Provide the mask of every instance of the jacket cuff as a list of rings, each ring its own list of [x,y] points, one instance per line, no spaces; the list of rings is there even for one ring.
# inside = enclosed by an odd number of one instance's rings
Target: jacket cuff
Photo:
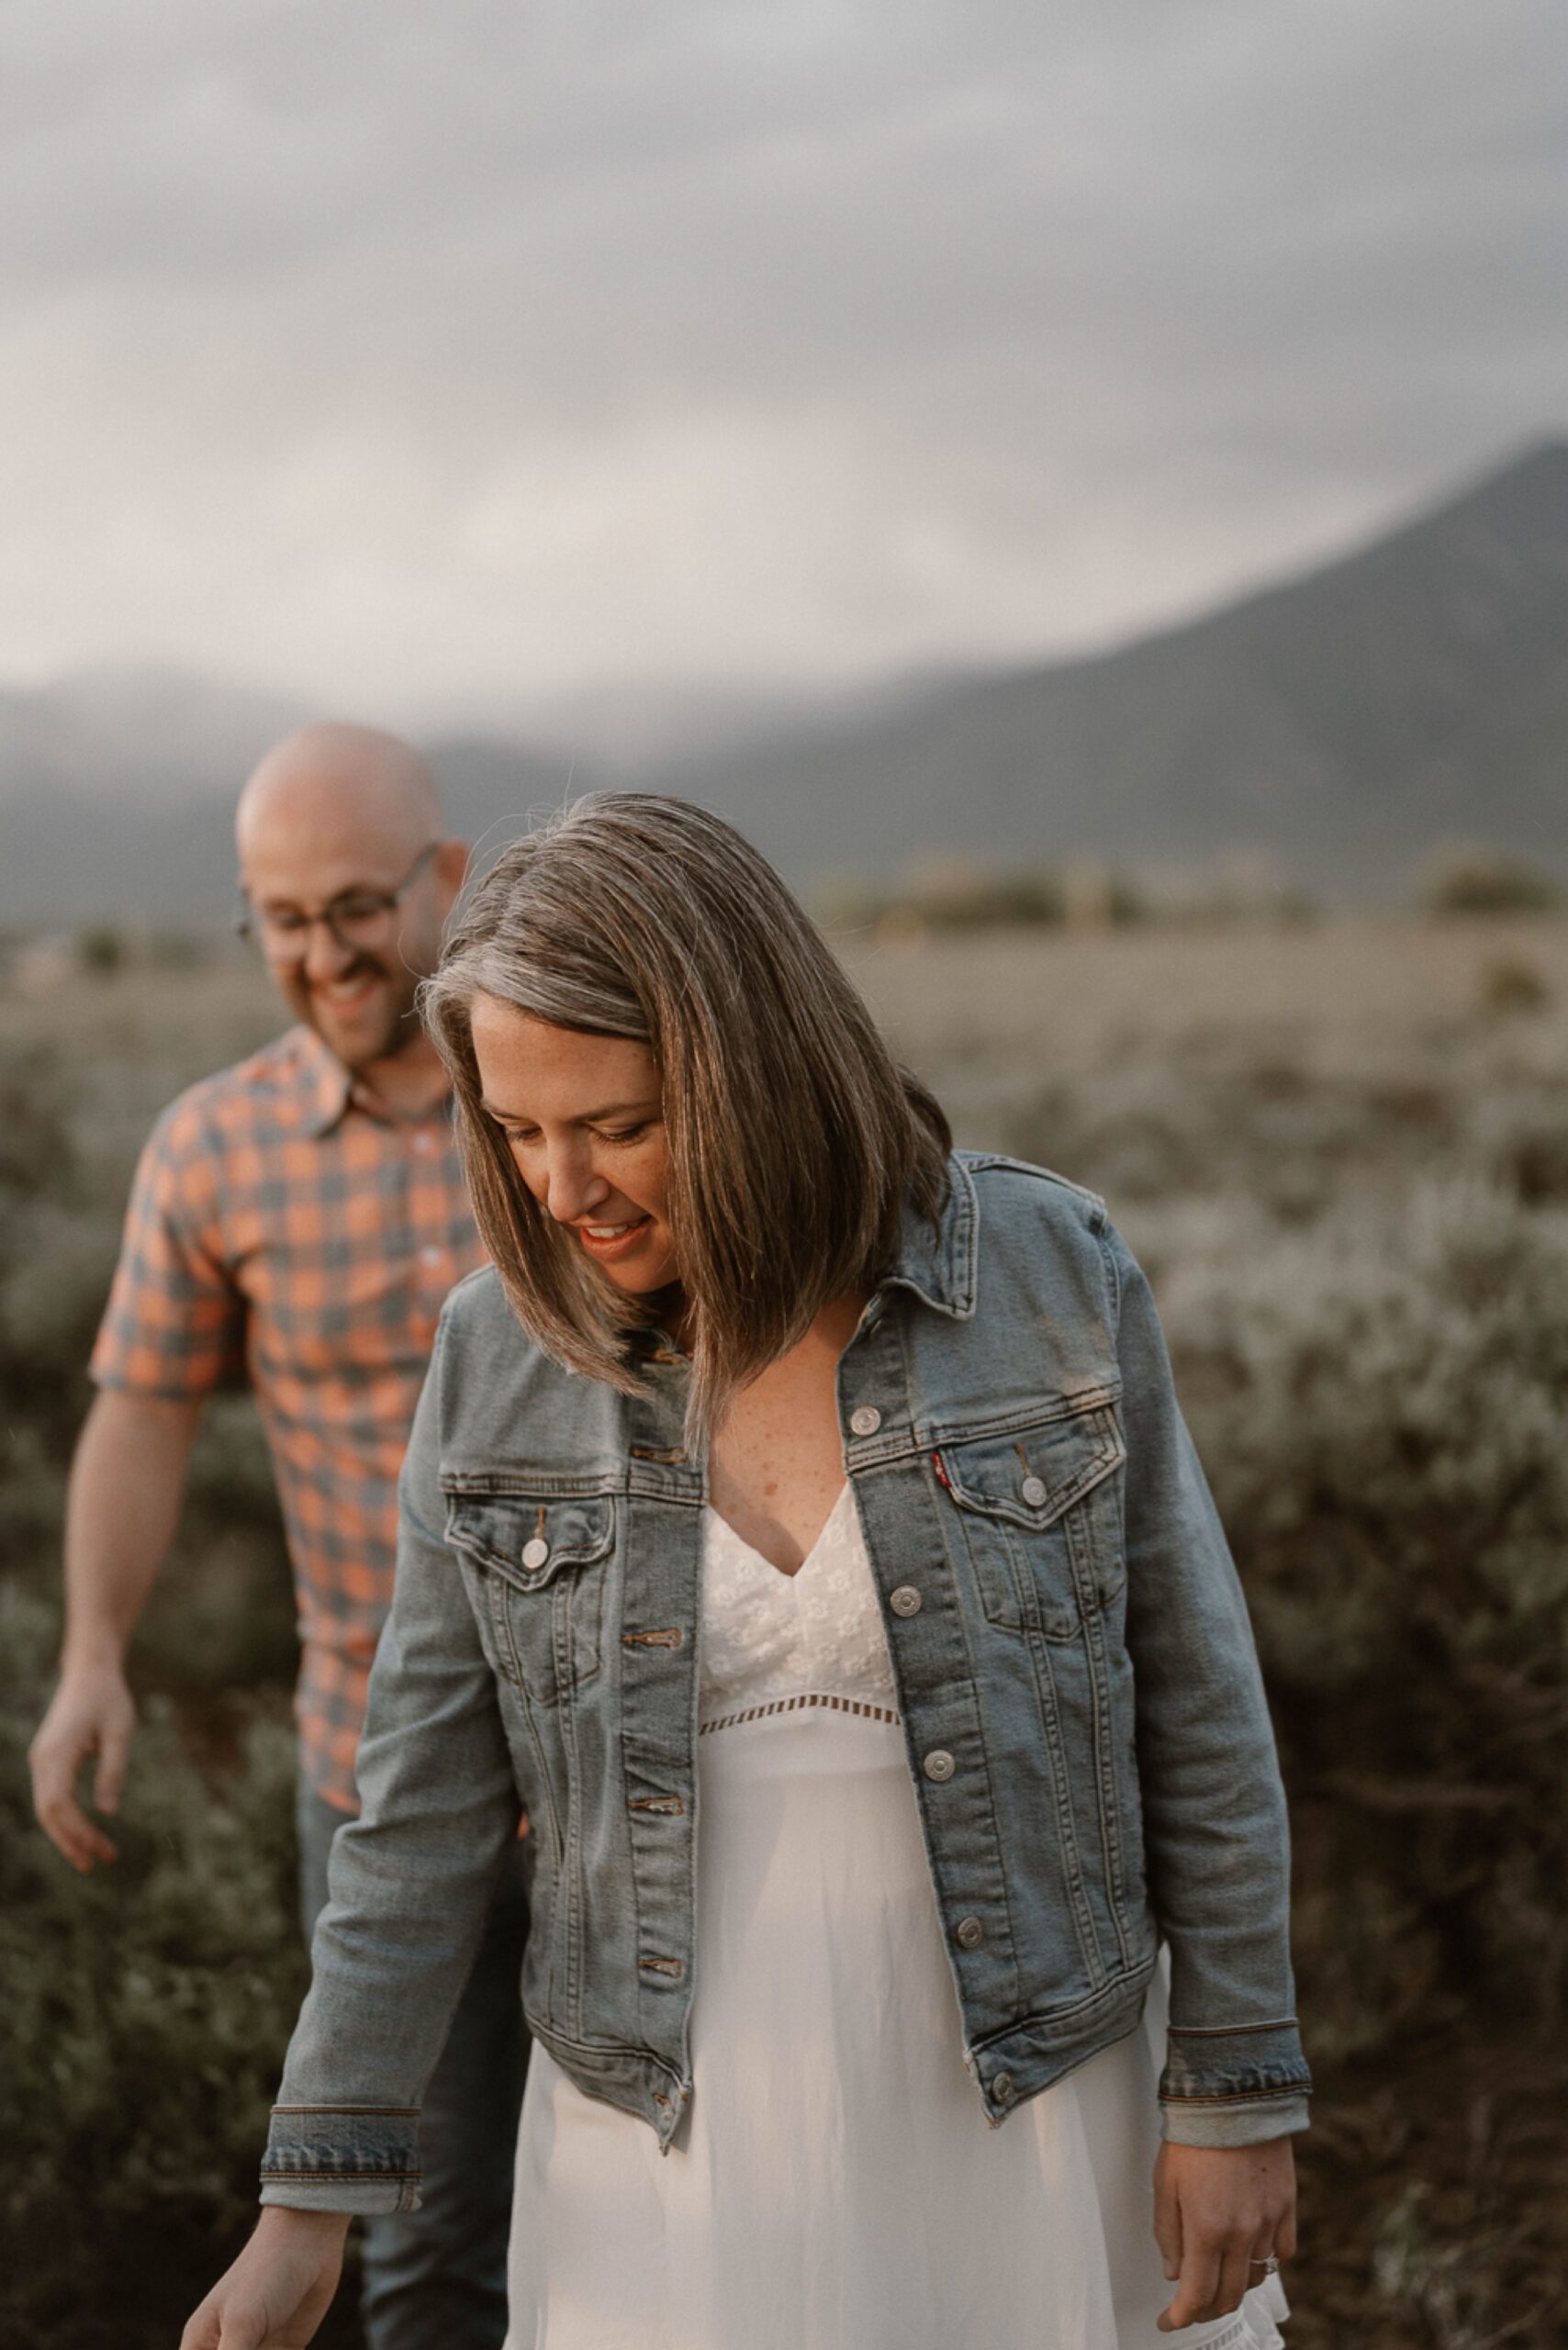
[[[418,2110],[410,2109],[274,2107],[263,2165],[261,2202],[290,2208],[376,2215],[419,2209]]]
[[[1163,2136],[1176,2143],[1223,2147],[1255,2143],[1308,2127],[1307,2098],[1312,2084],[1294,2018],[1253,2027],[1169,2029],[1167,2063],[1159,2086]]]
[[[1305,2095],[1229,2106],[1204,2106],[1189,2101],[1161,2105],[1161,2136],[1170,2143],[1204,2147],[1230,2148],[1262,2143],[1309,2128],[1308,2106]]]

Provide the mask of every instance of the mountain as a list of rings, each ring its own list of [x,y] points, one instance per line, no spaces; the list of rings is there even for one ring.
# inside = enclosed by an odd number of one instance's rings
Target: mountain
[[[140,706],[157,720],[143,732],[131,722],[114,729],[98,722],[112,706],[126,714],[137,708],[136,680],[95,681],[79,709],[73,688],[55,688],[41,717],[34,697],[0,697],[0,926],[37,929],[107,920],[163,929],[209,930],[226,923],[234,904],[233,810],[240,783],[263,752],[308,715],[302,708],[206,681],[162,677]],[[558,806],[576,783],[566,756],[459,738],[442,746],[438,757],[454,833],[490,850],[520,829],[533,810]]]
[[[228,788],[235,773],[243,774],[270,743],[304,722],[308,712],[296,699],[248,687],[162,671],[106,667],[75,674],[68,680],[27,692],[0,693],[0,808],[17,794],[65,789],[134,800],[146,809],[174,805]]]
[[[1040,861],[1081,854],[1137,867],[1202,861],[1240,849],[1271,850],[1299,879],[1335,895],[1398,895],[1413,863],[1435,840],[1468,834],[1568,869],[1568,442],[1547,442],[1377,542],[1301,576],[1107,654],[903,688],[777,724],[767,735],[648,764],[628,780],[701,799],[733,818],[794,878],[848,868],[885,879],[915,853],[955,849],[980,860]],[[46,694],[0,696],[0,923],[34,923],[105,917],[192,924],[221,921],[230,899],[232,794],[253,757],[303,713],[279,699],[196,681],[131,676],[73,681]],[[476,736],[431,744],[458,831],[493,847],[532,811],[594,787],[596,775],[564,753]]]
[[[1305,576],[1104,655],[1023,668],[947,687],[896,717],[663,772],[660,785],[713,800],[788,867],[834,864],[884,871],[914,851],[958,847],[980,859],[1096,855],[1134,865],[1201,859],[1240,847],[1272,849],[1303,878],[1340,894],[1397,890],[1411,860],[1442,836],[1474,835],[1561,866],[1568,847],[1568,442],[1551,442],[1372,545]]]

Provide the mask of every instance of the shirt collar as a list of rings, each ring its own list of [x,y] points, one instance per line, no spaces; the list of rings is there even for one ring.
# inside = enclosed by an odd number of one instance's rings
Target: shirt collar
[[[936,1225],[911,1204],[905,1207],[901,1254],[889,1280],[912,1290],[929,1305],[960,1321],[972,1317],[975,1308],[978,1232],[978,1203],[973,1181],[963,1161],[954,1154],[947,1161],[950,1192]]]
[[[423,1117],[434,1117],[450,1107],[450,1092],[419,1116],[406,1121],[391,1117],[382,1104],[367,1098],[358,1090],[352,1072],[341,1062],[314,1030],[302,1024],[292,1032],[300,1075],[303,1131],[313,1139],[324,1138],[341,1124],[351,1106],[384,1125],[420,1123]]]
[[[314,1030],[302,1024],[292,1032],[300,1073],[304,1131],[314,1139],[325,1136],[342,1120],[353,1097],[353,1080],[350,1073]]]

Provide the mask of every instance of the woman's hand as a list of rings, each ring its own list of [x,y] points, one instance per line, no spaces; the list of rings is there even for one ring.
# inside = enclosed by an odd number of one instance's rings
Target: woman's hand
[[[1262,2281],[1268,2257],[1287,2261],[1296,2249],[1294,2168],[1289,2136],[1233,2149],[1201,2148],[1167,2142],[1161,2145],[1155,2168],[1155,2237],[1164,2257],[1166,2279],[1179,2284],[1177,2293],[1157,2323],[1163,2333],[1234,2311],[1247,2288]]]
[[[239,2257],[188,2321],[181,2337],[180,2350],[304,2350],[325,2315],[340,2278],[349,2215],[268,2206]]]

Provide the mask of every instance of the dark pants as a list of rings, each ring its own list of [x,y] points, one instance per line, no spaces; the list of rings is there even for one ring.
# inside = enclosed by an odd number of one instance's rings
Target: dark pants
[[[527,2045],[519,1989],[527,1909],[521,1848],[510,1859],[495,1897],[477,1957],[423,2104],[420,2127],[422,2180],[419,2211],[367,2218],[363,2223],[363,2317],[367,2350],[500,2350],[507,2326],[506,2266],[514,2161]],[[308,1942],[328,1897],[327,1866],[331,1839],[345,1816],[302,1785],[297,1803],[302,1920]]]

